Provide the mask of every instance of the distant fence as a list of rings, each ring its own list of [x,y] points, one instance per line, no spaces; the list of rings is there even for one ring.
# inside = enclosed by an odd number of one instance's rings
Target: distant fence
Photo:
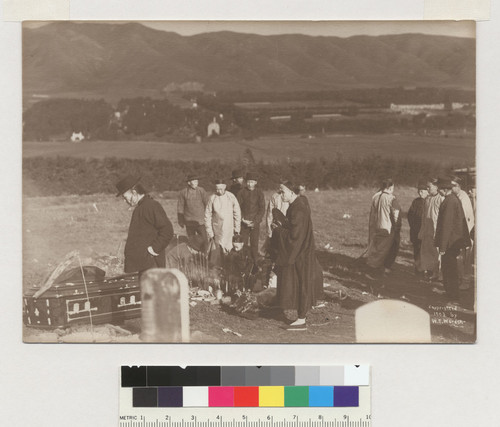
[[[257,163],[245,167],[241,164],[212,161],[207,162],[109,158],[99,159],[84,159],[68,157],[35,157],[23,159],[23,191],[25,196],[51,196],[75,194],[115,193],[114,184],[126,174],[141,175],[143,184],[147,189],[158,192],[179,190],[186,185],[185,179],[188,174],[195,173],[200,175],[200,185],[211,191],[215,179],[223,179],[230,185],[231,170],[237,167],[256,171],[259,176],[259,186],[265,190],[277,188],[280,178],[304,184],[309,188],[331,189],[364,186],[377,186],[381,179],[390,177],[399,185],[414,186],[422,178],[441,175],[460,165],[437,163],[411,159],[395,159],[373,156],[357,159],[349,159],[338,156],[331,159],[321,159],[310,161],[282,161],[271,163]]]

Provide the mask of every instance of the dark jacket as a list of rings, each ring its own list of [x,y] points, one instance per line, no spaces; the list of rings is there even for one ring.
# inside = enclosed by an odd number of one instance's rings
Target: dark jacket
[[[436,247],[442,252],[446,252],[449,248],[454,247],[462,248],[467,247],[471,244],[468,230],[461,202],[455,194],[448,194],[440,206],[437,222],[435,238],[434,242]]]
[[[420,231],[422,220],[425,199],[419,197],[414,199],[408,211],[407,217],[410,228],[410,240],[413,244],[419,240],[418,237]]]
[[[125,273],[143,271],[150,268],[159,267],[165,267],[165,249],[173,236],[173,227],[164,210],[160,203],[151,198],[149,195],[145,195],[139,202],[133,212],[129,228],[127,240],[125,247]],[[150,255],[147,249],[150,245],[159,256],[154,256]]]
[[[239,191],[237,195],[237,199],[241,209],[241,215],[242,219],[249,220],[253,221],[255,226],[259,225],[264,215],[266,206],[263,192],[260,189],[256,188],[252,191],[251,191],[246,188],[244,188]]]
[[[229,188],[228,190],[236,196],[238,193],[243,187],[243,185],[237,182],[234,182]]]
[[[208,196],[205,190],[201,186],[194,189],[188,187],[181,190],[178,194],[177,210],[178,216],[178,223],[182,228],[186,223],[193,222],[200,224],[204,224],[205,208],[208,202]]]

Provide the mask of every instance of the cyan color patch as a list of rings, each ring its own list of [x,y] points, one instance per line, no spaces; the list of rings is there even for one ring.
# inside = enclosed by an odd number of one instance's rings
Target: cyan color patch
[[[334,402],[334,394],[333,390],[334,390],[333,386],[309,386],[309,407],[332,407]]]

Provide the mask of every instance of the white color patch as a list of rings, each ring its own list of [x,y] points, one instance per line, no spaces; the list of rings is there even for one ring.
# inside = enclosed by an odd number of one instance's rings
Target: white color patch
[[[370,384],[370,367],[367,365],[346,365],[344,368],[344,385],[361,386]]]
[[[208,407],[208,387],[203,387],[197,386],[193,387],[189,386],[183,386],[183,407]]]

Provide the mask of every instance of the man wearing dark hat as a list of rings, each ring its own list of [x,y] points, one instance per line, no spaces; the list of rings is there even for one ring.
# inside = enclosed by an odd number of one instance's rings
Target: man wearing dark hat
[[[243,188],[243,184],[244,180],[243,177],[243,173],[240,169],[236,169],[232,171],[232,174],[231,179],[233,183],[228,190],[236,196],[239,191]]]
[[[139,272],[139,274],[148,269],[158,267],[165,267],[165,249],[173,236],[173,228],[161,204],[148,195],[143,186],[139,182],[141,178],[128,175],[115,185],[118,191],[117,197],[122,196],[129,206],[134,208],[132,215],[124,252],[125,258],[125,264],[124,269],[125,273]]]
[[[417,186],[418,197],[414,199],[408,211],[407,217],[410,228],[410,240],[413,246],[415,274],[419,274],[421,272],[420,259],[421,240],[419,238],[419,234],[422,222],[422,215],[423,217],[425,198],[428,196],[427,185],[426,181],[420,181]]]
[[[260,224],[265,212],[265,199],[262,190],[256,188],[258,178],[255,172],[248,172],[245,177],[246,183],[246,187],[240,190],[237,195],[237,199],[241,209],[241,234],[246,246],[249,241],[250,250],[254,265],[257,265],[258,255]]]
[[[178,222],[181,227],[186,227],[186,232],[189,237],[196,235],[202,236],[205,241],[208,241],[204,223],[205,210],[208,200],[208,196],[205,190],[201,187],[199,187],[199,176],[190,173],[187,178],[187,187],[180,191],[178,195],[177,211],[178,217]]]
[[[286,328],[292,331],[307,331],[306,316],[309,310],[323,293],[323,273],[315,253],[315,242],[310,208],[306,198],[299,195],[299,187],[290,182],[286,182],[280,185],[283,201],[290,204],[284,219],[279,211],[275,211],[276,220],[273,228],[272,246],[274,250],[273,260],[276,266],[277,282],[277,297],[279,305],[284,310],[297,309],[298,318]]]
[[[457,196],[452,192],[453,185],[451,179],[447,178],[440,178],[438,181],[439,192],[445,197],[440,207],[437,221],[436,232],[434,241],[441,257],[441,265],[443,277],[443,282],[448,300],[456,303],[459,299],[459,283],[457,258],[461,249],[470,246],[470,241],[469,234],[463,210],[461,203]]]

